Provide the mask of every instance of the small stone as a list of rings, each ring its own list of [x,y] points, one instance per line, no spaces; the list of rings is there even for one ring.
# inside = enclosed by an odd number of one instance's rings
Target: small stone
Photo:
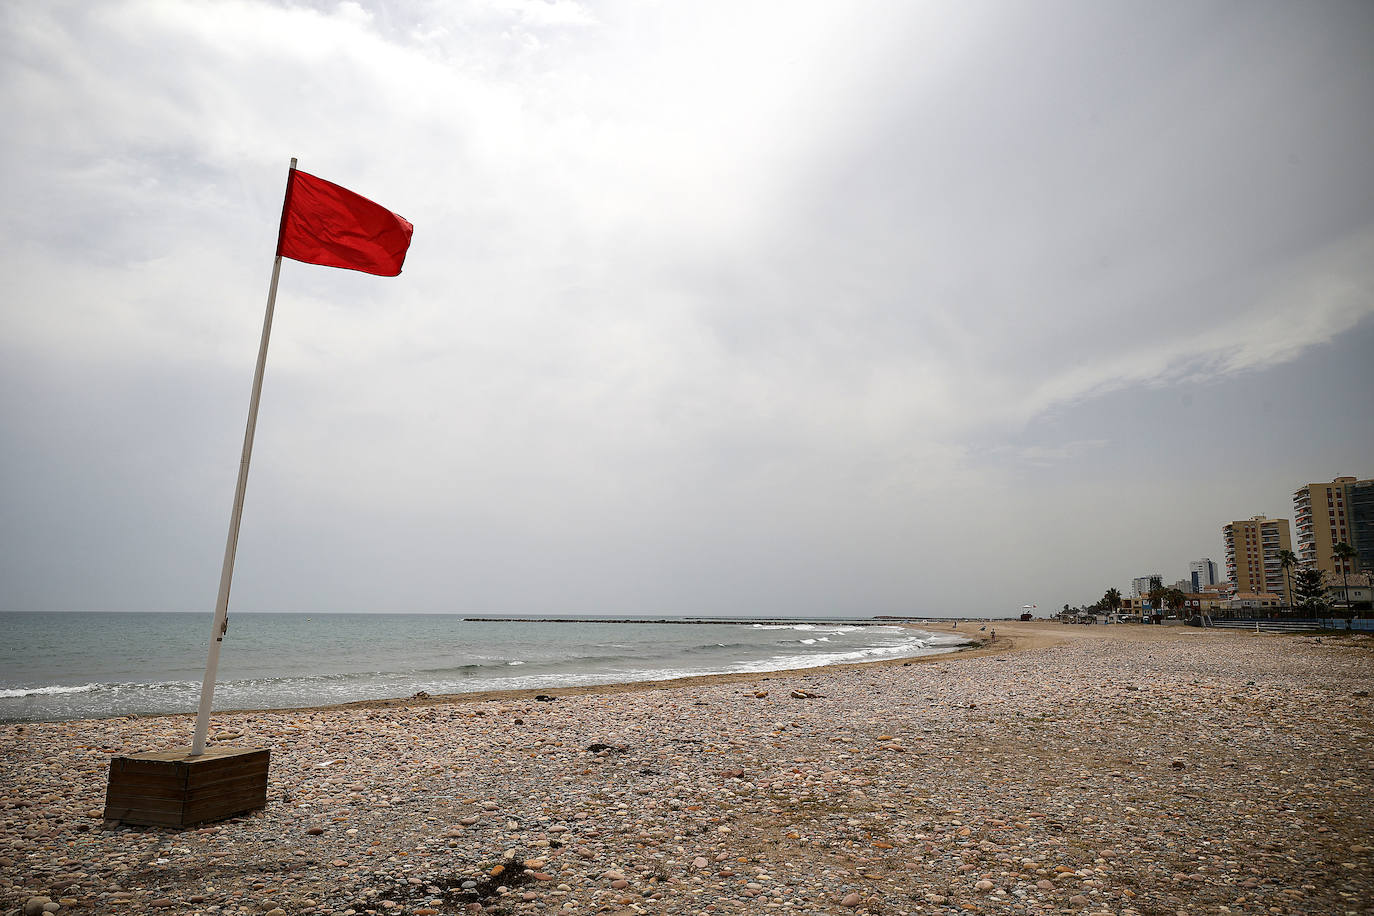
[[[855,892],[851,892],[840,901],[840,905],[846,907],[855,908],[859,906],[862,899],[859,893]]]
[[[693,867],[699,869],[706,868],[709,864],[707,858],[698,855],[693,861]]]
[[[1069,898],[1069,903],[1074,906],[1084,906],[1088,905],[1089,901],[1087,897],[1081,894],[1079,895],[1075,895]]]
[[[323,828],[317,827],[311,827],[304,832],[308,835],[315,836],[319,836],[324,832]]]
[[[985,893],[990,891],[993,889],[994,885],[992,881],[986,879],[982,879],[975,884],[975,888],[980,891]]]
[[[52,902],[50,897],[43,896],[32,896],[23,904],[23,912],[24,916],[36,916],[44,912],[44,906]]]

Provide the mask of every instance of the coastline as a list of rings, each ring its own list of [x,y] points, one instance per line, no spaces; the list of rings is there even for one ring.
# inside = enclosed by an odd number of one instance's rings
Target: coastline
[[[633,641],[626,625],[674,623],[708,626],[724,623],[774,630],[810,630],[837,627],[843,632],[873,628],[911,633],[916,646],[886,645],[881,638],[837,648],[827,637],[794,640],[811,648],[793,647],[785,637],[774,646],[759,645],[754,658],[737,650],[749,642],[713,643],[706,635],[699,647],[688,640],[637,660],[634,651],[608,657],[613,663],[603,670],[598,656],[581,665],[583,655],[632,648],[613,644],[563,646],[541,633],[526,656],[522,639],[477,649],[473,662],[429,655],[417,664],[410,652],[395,650],[355,662],[355,667],[329,668],[319,674],[275,648],[290,643],[272,642],[275,659],[264,662],[247,680],[221,677],[216,693],[216,714],[401,704],[412,698],[433,698],[437,702],[467,702],[485,697],[519,697],[554,692],[622,691],[690,683],[696,679],[796,672],[828,667],[889,661],[901,663],[978,647],[979,633],[945,631],[938,622],[775,619],[717,621],[704,618],[673,620],[648,619],[480,618],[496,624],[596,623],[620,625],[619,639]],[[193,715],[199,699],[201,681],[184,678],[147,681],[126,666],[112,675],[78,673],[74,682],[45,683],[38,667],[15,683],[36,686],[0,689],[0,727],[12,723]],[[704,661],[700,651],[729,656],[732,649],[735,656]],[[302,639],[302,632],[284,634]]]
[[[212,724],[224,744],[272,748],[268,807],[249,815],[183,832],[102,825],[100,809],[111,755],[186,744],[188,715],[0,725],[0,914],[44,895],[71,913],[179,913],[219,916],[514,914],[868,913],[895,916],[938,913],[1150,913],[1188,911],[1296,914],[1361,912],[1374,897],[1372,679],[1374,643],[1369,637],[1256,636],[1242,631],[999,623],[997,641],[977,648],[918,659],[551,691],[422,698],[309,709],[216,713]]]
[[[356,701],[307,707],[293,707],[271,710],[231,709],[223,712],[238,714],[267,711],[326,711],[338,709],[384,709],[499,701],[533,700],[538,695],[566,696],[606,695],[766,681],[770,679],[802,677],[819,672],[872,668],[908,667],[946,662],[952,659],[968,659],[1064,644],[1084,635],[1071,631],[1090,629],[1047,622],[1000,621],[1004,632],[995,638],[970,636],[970,643],[936,654],[753,672],[736,672],[685,676],[676,678],[560,687],[478,691]],[[882,625],[899,626],[924,632],[933,632],[929,627],[915,623],[885,621]],[[158,715],[187,716],[191,713],[167,713]],[[1070,632],[1057,633],[1060,627]],[[990,631],[997,628],[989,623]]]
[[[954,657],[972,657],[1013,650],[1013,639],[999,637],[995,646],[992,639],[984,639],[935,654],[750,672],[731,672],[684,676],[672,678],[549,687],[418,695],[407,697],[369,699],[304,707],[289,707],[270,710],[235,709],[223,710],[227,714],[304,711],[323,712],[334,710],[404,708],[502,701],[534,700],[536,696],[565,697],[595,695],[611,695],[764,681],[773,678],[798,677],[817,672],[873,667],[900,667],[944,661]],[[929,633],[928,628],[915,625],[895,624]],[[190,717],[194,713],[166,713],[158,715]]]

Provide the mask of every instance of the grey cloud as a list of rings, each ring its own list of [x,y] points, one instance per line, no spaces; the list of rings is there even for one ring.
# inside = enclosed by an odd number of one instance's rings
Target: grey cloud
[[[1365,158],[1374,138],[1374,16],[1366,4],[1087,4],[949,6],[713,4],[529,4],[509,2],[290,5],[10,4],[0,16],[0,105],[14,130],[0,156],[7,206],[0,266],[14,282],[0,318],[5,448],[0,607],[202,607],[212,595],[287,157],[399,210],[418,227],[405,273],[394,282],[289,263],[285,268],[234,596],[243,608],[821,613],[973,611],[1084,600],[1130,574],[1213,553],[1218,515],[1234,512],[1336,471],[1367,475],[1368,434],[1334,411],[1308,417],[1306,439],[1259,452],[1255,471],[1237,479],[1223,443],[1282,428],[1243,393],[1282,384],[1284,408],[1367,379],[1374,198]],[[1213,406],[1168,414],[1178,392]]]

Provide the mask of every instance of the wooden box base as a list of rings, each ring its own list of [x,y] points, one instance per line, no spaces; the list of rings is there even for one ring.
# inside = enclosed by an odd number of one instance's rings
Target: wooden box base
[[[104,819],[137,825],[183,827],[244,813],[265,806],[270,750],[251,748],[214,748],[192,758],[188,749],[149,752],[111,758]]]

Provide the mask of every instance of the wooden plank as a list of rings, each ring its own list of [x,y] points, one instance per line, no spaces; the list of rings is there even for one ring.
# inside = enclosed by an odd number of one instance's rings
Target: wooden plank
[[[185,790],[185,780],[174,776],[147,776],[142,774],[112,773],[108,784],[110,791],[120,790],[125,791],[136,790],[141,794],[159,795],[180,793]]]
[[[186,768],[188,784],[202,784],[236,776],[242,774],[266,774],[269,768],[267,757],[256,759],[223,761],[205,765],[191,765]]]
[[[240,787],[249,786],[267,786],[267,774],[246,774],[240,776],[204,784],[188,786],[183,793],[185,797],[207,797],[218,792],[233,791]]]
[[[110,799],[103,804],[107,811],[113,808],[122,808],[139,812],[152,812],[162,814],[171,817],[181,817],[181,813],[185,808],[185,803],[179,798],[149,798],[142,795],[126,795],[126,797]]]
[[[207,820],[218,819],[251,811],[264,806],[266,802],[266,792],[254,790],[230,795],[218,796],[192,804],[188,804],[183,813],[184,823],[189,825]]]
[[[267,783],[266,779],[251,775],[247,777],[219,782],[211,785],[188,788],[184,796],[187,803],[195,802],[221,795],[231,795],[243,791],[260,791],[265,794]]]
[[[110,760],[110,769],[131,775],[148,776],[171,776],[184,771],[171,761],[141,761],[124,757],[116,757]]]
[[[156,808],[162,810],[176,810],[184,807],[184,798],[179,794],[157,795],[149,795],[133,793],[115,793],[107,796],[107,805],[116,804],[128,807],[143,807]]]
[[[147,826],[164,826],[179,827],[184,826],[184,817],[182,811],[166,812],[134,807],[107,806],[104,813],[106,819]]]
[[[269,768],[265,765],[255,765],[230,768],[220,768],[210,771],[193,770],[188,773],[187,785],[192,787],[212,784],[230,779],[250,777],[265,778]]]
[[[221,808],[240,810],[234,806],[260,804],[265,802],[266,794],[265,787],[241,787],[232,792],[226,792],[190,801],[186,805],[186,809],[199,811],[208,809]]]

